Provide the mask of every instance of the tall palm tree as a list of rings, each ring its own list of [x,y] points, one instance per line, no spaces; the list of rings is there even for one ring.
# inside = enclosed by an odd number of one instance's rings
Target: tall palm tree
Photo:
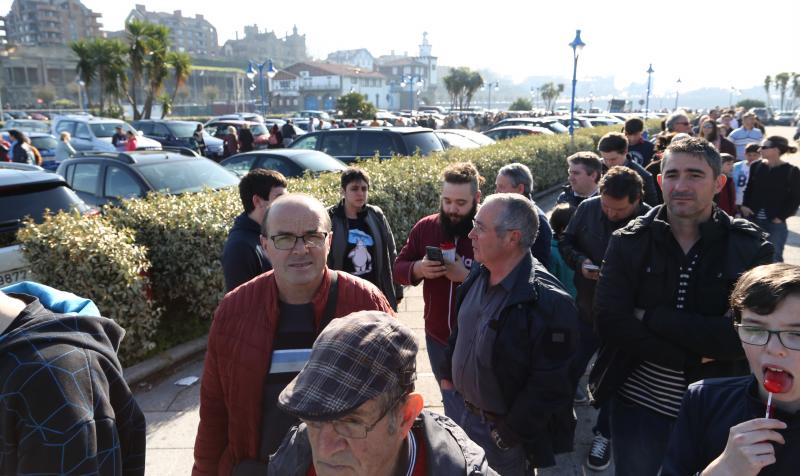
[[[162,25],[148,24],[147,28],[146,51],[148,52],[145,59],[144,68],[147,78],[147,88],[145,101],[142,114],[145,119],[150,119],[152,107],[155,99],[160,93],[163,87],[165,81],[168,76],[167,60],[168,48],[170,43],[169,38],[169,29]]]
[[[147,54],[148,23],[133,19],[125,25],[126,37],[128,48],[128,55],[131,73],[131,86],[128,97],[133,109],[134,120],[138,120],[142,117],[138,106],[137,97],[142,80],[145,58]]]
[[[778,89],[780,96],[780,110],[784,110],[784,106],[786,93],[790,77],[790,74],[786,72],[776,74],[774,80],[775,84]]]
[[[171,96],[171,103],[174,104],[178,91],[186,82],[191,74],[192,66],[190,56],[186,53],[172,51],[167,56],[167,63],[172,67],[174,71],[175,87]]]
[[[127,94],[128,86],[128,65],[126,60],[128,49],[126,45],[120,40],[106,40],[105,53],[105,57],[106,63],[102,70],[104,77],[104,92],[114,100],[118,106],[120,99]]]
[[[771,107],[770,94],[770,90],[772,83],[772,79],[770,75],[767,75],[764,80],[764,87],[766,94],[767,101],[766,103],[767,107]]]
[[[479,72],[475,71],[476,72],[469,71],[466,77],[465,87],[466,104],[468,108],[474,95],[484,84],[483,79]]]
[[[96,65],[94,58],[92,49],[89,42],[85,40],[72,41],[69,46],[78,58],[76,68],[76,72],[85,86],[87,104],[91,105],[89,94],[90,85],[94,80],[97,74]]]

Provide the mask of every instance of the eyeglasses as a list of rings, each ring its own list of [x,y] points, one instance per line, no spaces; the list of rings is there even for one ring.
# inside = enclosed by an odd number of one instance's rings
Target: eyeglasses
[[[313,248],[322,247],[329,232],[311,232],[300,236],[292,234],[282,234],[270,236],[263,235],[274,243],[275,248],[279,250],[290,250],[294,248],[298,240],[302,239],[305,246],[309,248]]]
[[[800,331],[774,331],[755,326],[751,326],[739,324],[735,324],[741,341],[747,344],[759,346],[764,346],[768,344],[771,335],[776,334],[781,344],[786,348],[792,350],[800,350]]]
[[[337,420],[328,422],[303,420],[307,426],[316,430],[320,430],[326,424],[331,424],[335,432],[341,436],[350,439],[365,439],[367,436],[388,413],[394,409],[397,405],[407,394],[403,394],[384,410],[374,423],[367,425],[361,422]]]

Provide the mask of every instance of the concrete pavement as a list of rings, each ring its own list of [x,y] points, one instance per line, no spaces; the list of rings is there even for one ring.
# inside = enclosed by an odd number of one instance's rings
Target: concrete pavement
[[[190,473],[193,461],[192,451],[199,418],[199,381],[188,387],[177,386],[174,382],[189,376],[200,376],[202,372],[202,355],[194,360],[175,369],[170,374],[162,374],[151,382],[143,381],[134,388],[136,398],[147,418],[147,461],[146,474],[161,476],[185,475]],[[400,305],[399,318],[414,330],[420,344],[417,390],[422,393],[429,409],[441,412],[442,408],[438,387],[433,377],[425,348],[424,325],[422,313],[424,305],[420,286],[406,290],[406,297]],[[576,410],[578,425],[574,452],[557,457],[558,466],[538,472],[548,476],[613,475],[613,465],[605,471],[597,473],[588,470],[583,466],[592,438],[591,428],[595,421],[596,411],[588,406],[578,406]],[[786,262],[800,264],[800,217],[796,216],[788,220],[790,230],[785,255]],[[778,127],[768,129],[768,134],[780,134],[791,138],[792,128]],[[547,212],[551,209],[555,199],[554,195],[538,201],[539,205]],[[796,154],[789,160],[800,167],[800,155]]]

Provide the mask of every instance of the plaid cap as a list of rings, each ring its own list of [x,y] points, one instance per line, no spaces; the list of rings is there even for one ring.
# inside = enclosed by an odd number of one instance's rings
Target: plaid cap
[[[367,401],[397,387],[409,387],[416,378],[416,357],[418,345],[411,330],[394,317],[379,311],[361,311],[334,320],[320,333],[313,346],[309,360],[297,376],[279,395],[278,407],[287,413],[306,420],[325,421],[338,419],[354,410]]]

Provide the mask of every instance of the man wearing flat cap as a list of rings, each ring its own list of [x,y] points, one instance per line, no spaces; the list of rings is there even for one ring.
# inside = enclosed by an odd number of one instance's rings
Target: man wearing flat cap
[[[409,328],[387,314],[379,311],[362,311],[334,321],[321,333],[315,342],[308,363],[279,396],[278,405],[282,410],[299,418],[303,422],[290,431],[277,451],[270,459],[268,475],[282,476],[335,475],[343,474],[363,476],[424,475],[496,475],[488,466],[482,449],[470,440],[460,427],[446,417],[423,410],[423,397],[414,391],[415,372],[418,347],[415,337]]]

